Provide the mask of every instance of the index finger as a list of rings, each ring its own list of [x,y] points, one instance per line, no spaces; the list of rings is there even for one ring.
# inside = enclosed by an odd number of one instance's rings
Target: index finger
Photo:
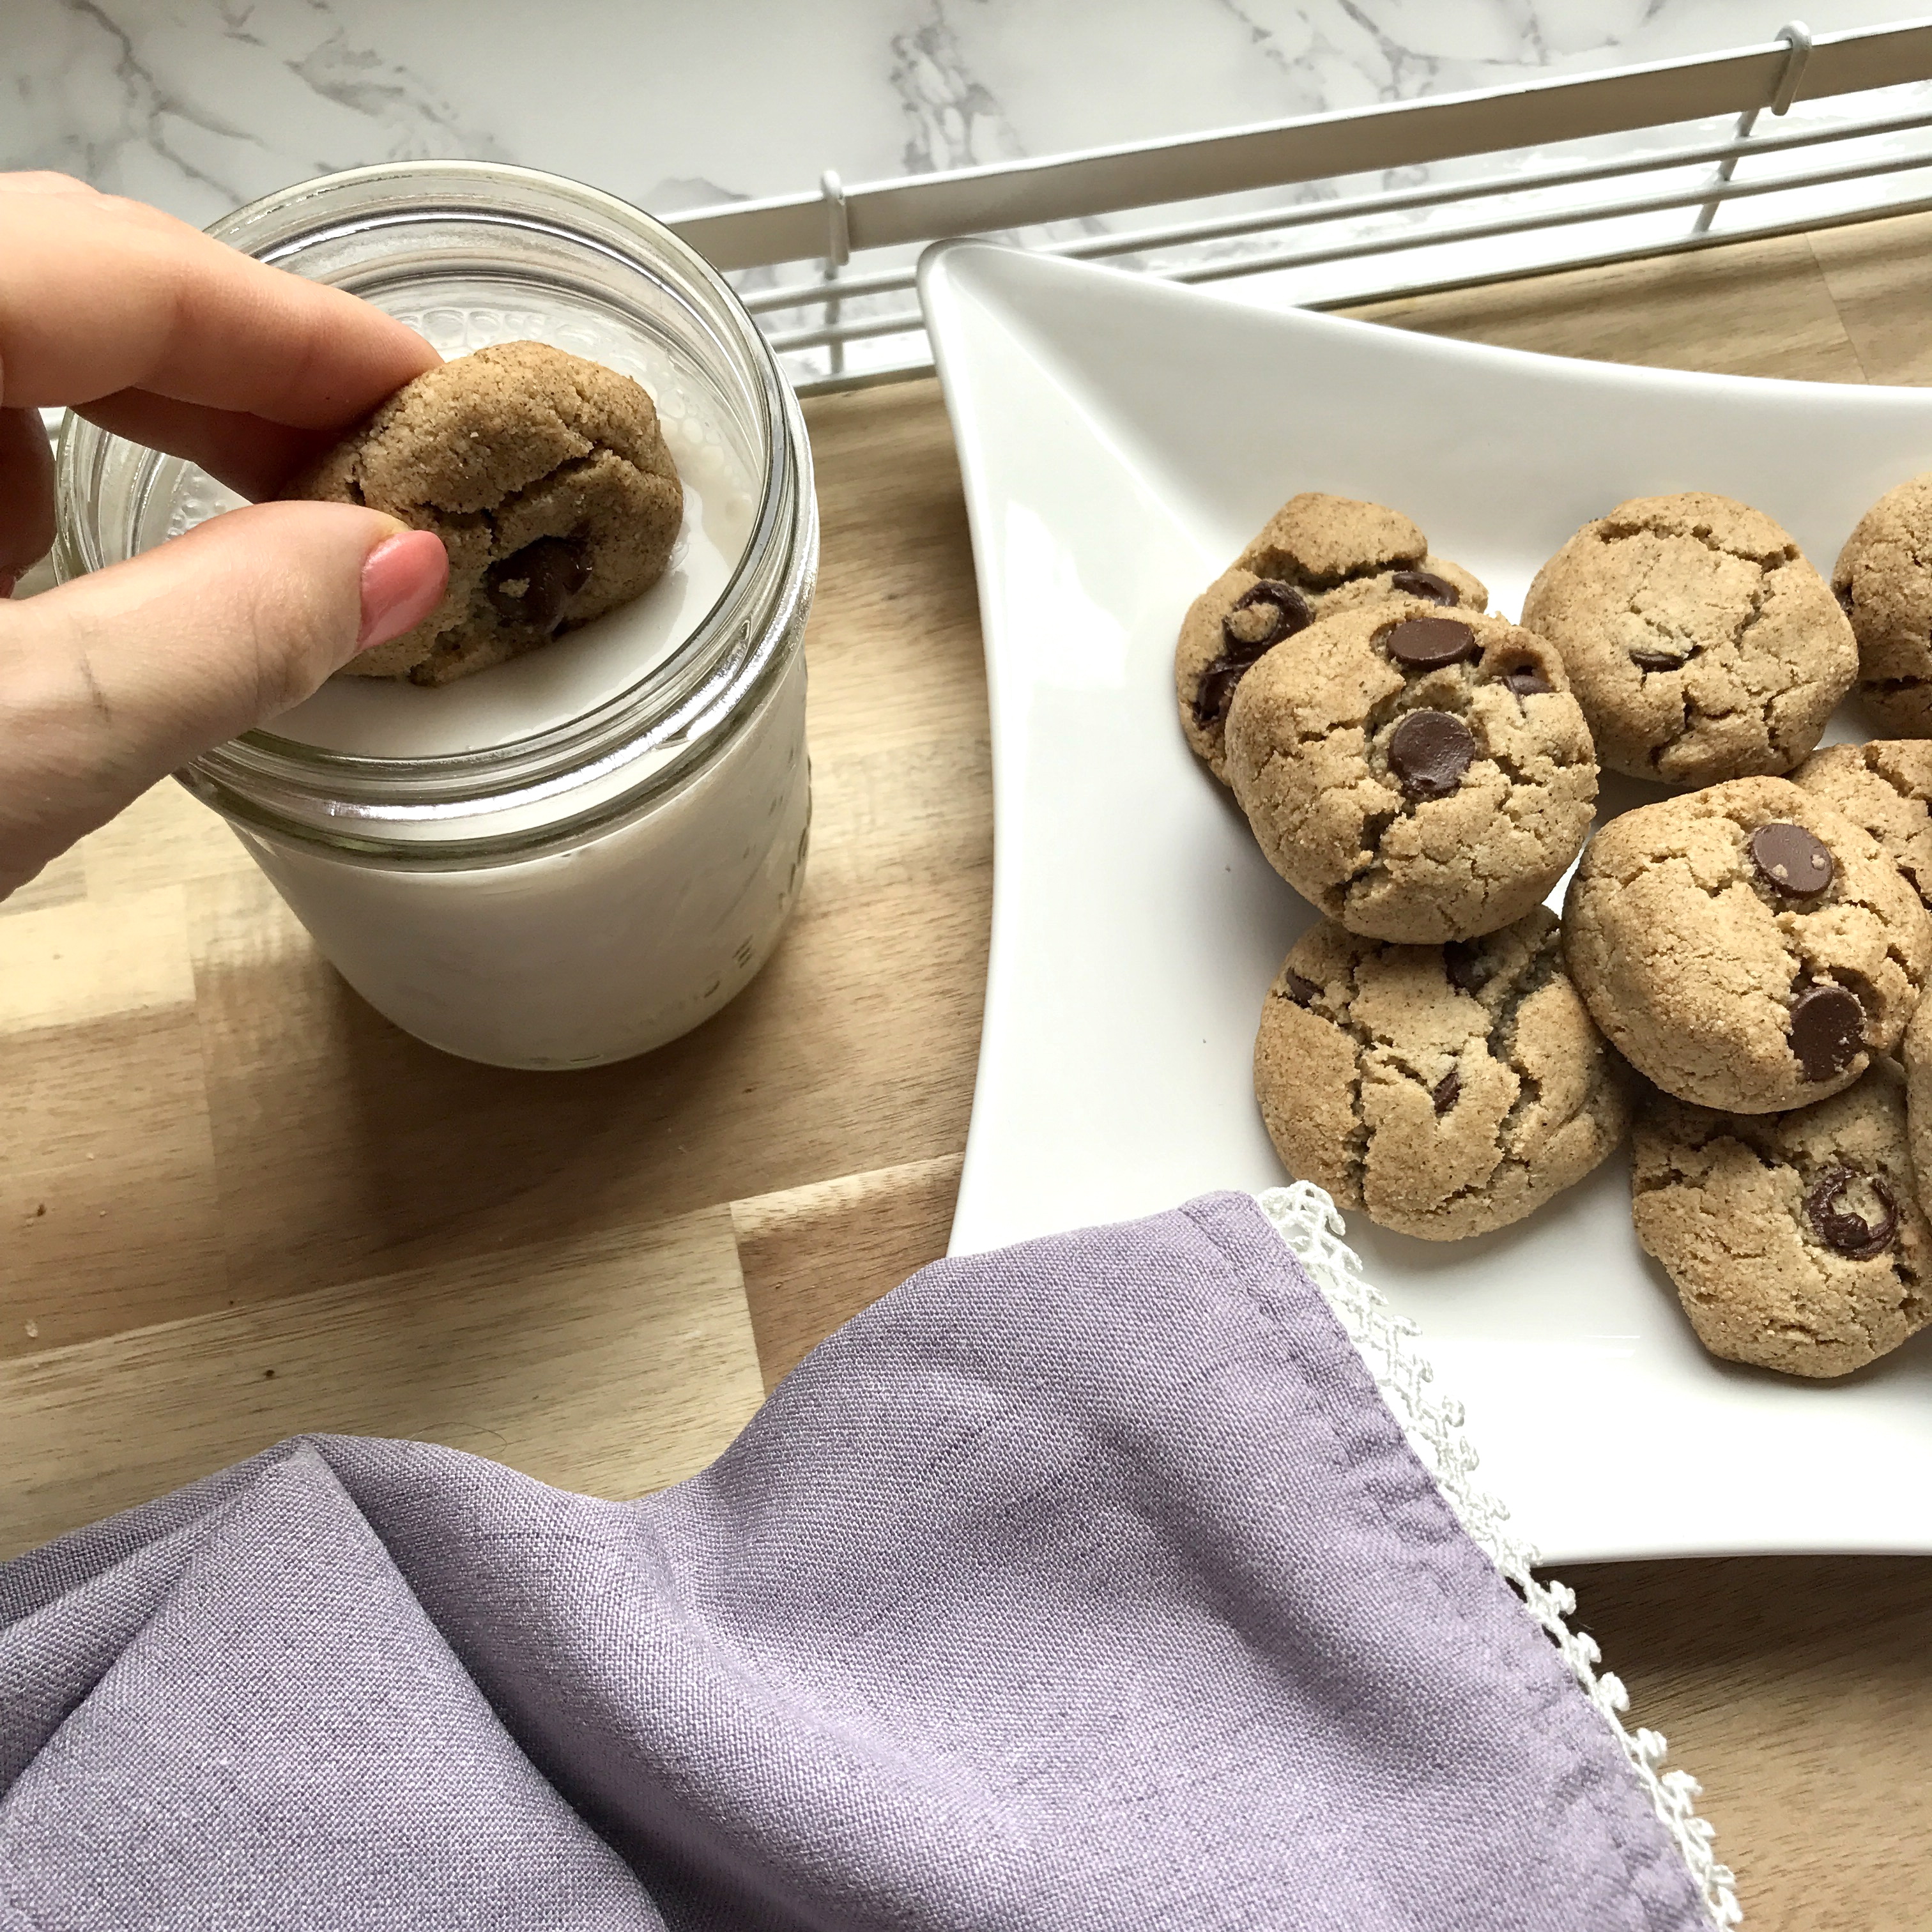
[[[0,406],[25,408],[82,404],[130,389],[312,430],[344,428],[440,359],[434,349],[407,326],[346,292],[262,264],[158,211],[44,176],[0,178]]]

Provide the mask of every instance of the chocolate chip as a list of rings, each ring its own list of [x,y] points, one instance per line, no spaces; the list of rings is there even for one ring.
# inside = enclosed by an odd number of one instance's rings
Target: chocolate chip
[[[1870,1176],[1869,1184],[1880,1206],[1879,1217],[1870,1222],[1855,1211],[1840,1205],[1842,1197],[1862,1177],[1856,1170],[1843,1166],[1828,1170],[1815,1181],[1804,1198],[1804,1209],[1820,1239],[1835,1252],[1856,1259],[1871,1258],[1894,1244],[1899,1225],[1897,1200],[1882,1177]]]
[[[1647,673],[1668,671],[1682,668],[1687,658],[1664,652],[1634,651],[1629,653],[1630,660],[1640,670]]]
[[[1750,836],[1748,849],[1759,875],[1778,893],[1790,898],[1811,898],[1824,892],[1832,884],[1834,868],[1831,851],[1808,830],[1792,823],[1773,822],[1760,827]]]
[[[1841,609],[1848,619],[1852,616],[1854,610],[1853,592],[1848,584],[1844,586],[1834,586],[1834,594]]]
[[[1272,646],[1304,628],[1312,621],[1312,609],[1304,596],[1291,585],[1264,579],[1256,584],[1235,601],[1222,620],[1222,652],[1204,670],[1198,682],[1192,711],[1196,724],[1205,728],[1225,716],[1241,677]],[[1272,608],[1275,616],[1258,634],[1251,639],[1241,637],[1234,628],[1231,621],[1236,613],[1257,607]]]
[[[1472,941],[1456,941],[1445,944],[1442,949],[1445,976],[1456,989],[1474,996],[1490,977],[1479,945]]]
[[[1322,990],[1318,985],[1288,969],[1284,974],[1284,986],[1288,997],[1298,1006],[1305,1008],[1310,1006]]]
[[[1223,654],[1231,658],[1244,656],[1250,662],[1285,638],[1306,628],[1312,620],[1312,609],[1303,594],[1289,585],[1275,580],[1262,580],[1242,594],[1231,606],[1222,621]],[[1231,619],[1238,613],[1260,606],[1272,608],[1276,614],[1267,628],[1252,639],[1242,638],[1232,627]]]
[[[1439,799],[1456,791],[1478,748],[1473,734],[1460,718],[1437,710],[1419,710],[1408,714],[1393,732],[1388,745],[1388,764],[1408,798],[1420,800]]]
[[[1204,728],[1224,717],[1236,687],[1250,664],[1230,664],[1224,659],[1214,661],[1201,676],[1192,709],[1196,723]]]
[[[485,595],[493,608],[506,619],[548,633],[560,622],[569,599],[590,580],[591,568],[579,545],[564,538],[550,536],[538,538],[490,567],[485,576]]]
[[[1789,1026],[1791,1045],[1807,1082],[1821,1082],[1834,1077],[1849,1066],[1863,1046],[1864,1010],[1856,997],[1843,987],[1829,983],[1812,985],[1796,996],[1791,1006]]]
[[[1502,682],[1519,698],[1550,692],[1554,688],[1536,664],[1527,662],[1508,668],[1502,673]]]
[[[1408,671],[1438,669],[1474,658],[1480,650],[1472,628],[1459,620],[1439,617],[1415,617],[1399,622],[1380,634],[1378,638],[1392,661]]]
[[[1400,569],[1391,574],[1390,587],[1398,592],[1422,598],[1442,606],[1454,607],[1460,605],[1460,594],[1455,586],[1442,576],[1425,569]]]
[[[1431,1091],[1435,1113],[1439,1117],[1454,1107],[1460,1095],[1460,1071],[1453,1066]]]

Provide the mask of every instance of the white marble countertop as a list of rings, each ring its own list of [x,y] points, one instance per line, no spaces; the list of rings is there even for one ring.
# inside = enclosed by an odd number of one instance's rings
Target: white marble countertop
[[[826,167],[854,182],[1709,51],[1769,39],[1785,17],[1757,0],[1110,0],[1048,7],[1019,0],[554,0],[538,7],[479,0],[4,0],[5,98],[0,166],[57,167],[202,223],[262,193],[319,172],[393,158],[460,156],[523,163],[594,183],[658,212],[813,188]],[[1910,18],[1909,10],[1863,0],[1809,0],[1804,16],[1817,34]]]
[[[850,184],[1726,50],[1771,40],[1785,17],[1757,0],[556,0],[538,8],[473,0],[3,0],[5,95],[0,166],[57,167],[202,224],[271,190],[330,170],[387,160],[460,157],[529,165],[594,184],[662,215],[744,198],[813,190],[827,168]],[[1230,289],[1264,304],[1340,300],[1435,280],[1516,272],[1594,250],[1652,249],[1680,236],[1690,216],[1682,211],[1248,278]],[[1728,121],[1396,171],[1338,184],[1349,194],[1726,137]],[[1926,195],[1932,169],[1726,205],[1714,232]],[[1805,19],[1815,34],[1896,23],[1914,16],[1872,0],[1812,0]],[[1780,124],[1932,106],[1931,84],[1799,108]],[[1319,231],[1316,245],[1468,219],[1454,205]],[[848,370],[898,364],[922,354],[916,332],[855,346]],[[1648,193],[1695,190],[1709,178],[1708,165],[1642,177]],[[1250,199],[1272,205],[1334,197],[1338,184],[1307,182]],[[741,287],[816,279],[811,264],[741,276]],[[902,296],[848,302],[848,320],[905,313]],[[1932,152],[1918,132],[1855,144],[1866,152]],[[822,348],[787,358],[795,378],[826,375],[832,366]],[[1046,231],[1079,237],[1147,218],[1130,214]],[[1574,210],[1598,191],[1563,188],[1534,199]],[[1798,167],[1848,158],[1844,146],[1784,158]],[[790,310],[768,318],[776,328],[817,326],[821,312]],[[1216,246],[1244,259],[1279,243],[1259,238]]]

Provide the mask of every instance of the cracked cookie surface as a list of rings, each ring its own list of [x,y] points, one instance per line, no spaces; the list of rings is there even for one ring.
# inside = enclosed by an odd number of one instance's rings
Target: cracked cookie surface
[[[1751,1114],[1802,1106],[1847,1086],[1900,1040],[1932,959],[1932,918],[1874,838],[1812,792],[1781,778],[1736,780],[1624,813],[1602,827],[1586,850],[1567,896],[1563,923],[1569,968],[1598,1026],[1629,1061],[1667,1094],[1710,1107]]]
[[[1920,736],[1932,736],[1932,472],[1916,477],[1888,491],[1864,514],[1843,548],[1832,571],[1832,588],[1849,618],[1857,642],[1860,694],[1888,731]]]
[[[452,562],[448,587],[436,610],[410,632],[355,658],[339,675],[404,678],[420,684],[443,684],[532,650],[641,594],[664,574],[682,523],[682,490],[649,393],[638,382],[602,365],[538,343],[514,342],[485,348],[430,370],[398,392],[284,494],[292,496],[365,504],[442,537]]]
[[[1366,940],[1327,922],[1311,929],[1292,950],[1264,1004],[1254,1056],[1256,1093],[1270,1137],[1288,1170],[1386,1227],[1430,1239],[1450,1239],[1486,1232],[1522,1218],[1594,1168],[1623,1137],[1628,1103],[1615,1064],[1564,970],[1556,916],[1541,908],[1500,932],[1445,946],[1407,946]]]
[[[1932,742],[1910,739],[1879,740],[1826,747],[1815,752],[1792,774],[1793,782],[1813,792],[1873,836],[1926,904],[1932,910]]]
[[[1794,1375],[1822,1378],[1846,1375],[1896,1348],[1927,1322],[1925,1274],[1932,1234],[1915,1192],[1904,1096],[1894,1069],[1880,1062],[1848,1090],[1809,1107],[1774,1116],[1716,1112],[1654,1094],[1640,1106],[1635,1129],[1632,1178],[1634,1221],[1641,1244],[1665,1268],[1700,1342],[1715,1355]]]
[[[1241,680],[1227,717],[1227,776],[1264,853],[1277,871],[1329,917],[1366,936],[1420,944],[1472,937],[1518,920],[1546,895],[1580,848],[1592,817],[1598,777],[1589,735],[1556,651],[1547,641],[1501,618],[1404,598],[1325,618],[1272,649]]]
[[[1264,650],[1317,618],[1404,595],[1419,594],[1444,607],[1484,610],[1488,593],[1480,581],[1457,564],[1429,553],[1424,535],[1408,518],[1382,506],[1318,493],[1304,493],[1284,503],[1231,567],[1193,602],[1184,620],[1175,653],[1176,698],[1184,734],[1216,777],[1226,782],[1223,734],[1226,713],[1240,678]],[[1263,586],[1276,586],[1292,596],[1272,595]]]
[[[1730,499],[1702,493],[1630,500],[1576,532],[1539,572],[1524,602],[1522,621],[1560,649],[1604,767],[1636,777],[1690,784],[1787,772],[1815,747],[1830,713],[1857,675],[1858,646],[1832,590],[1774,520]]]

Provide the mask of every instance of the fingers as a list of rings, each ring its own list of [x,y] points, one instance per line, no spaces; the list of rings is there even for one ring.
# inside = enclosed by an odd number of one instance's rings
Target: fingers
[[[130,389],[304,429],[342,429],[440,358],[414,330],[347,293],[261,264],[157,211],[42,176],[0,178],[0,402],[14,409],[87,403]]]
[[[13,579],[46,554],[55,538],[54,466],[51,449],[38,412],[27,410],[0,409],[0,578],[5,579],[9,595]]]
[[[0,897],[32,877],[47,861],[193,756],[289,708],[357,652],[401,634],[436,607],[448,568],[440,540],[376,512],[344,505],[278,503],[236,511],[143,555],[21,603],[0,602]]]
[[[440,601],[448,566],[440,541],[375,512],[342,505],[273,504],[218,518],[180,540],[21,604],[8,601],[15,574],[45,553],[53,537],[51,460],[36,410],[58,404],[80,406],[109,430],[190,458],[246,494],[267,494],[343,429],[440,358],[415,332],[351,296],[260,264],[152,208],[110,198],[62,176],[0,176],[0,896],[187,759],[298,703],[352,655],[411,628]]]
[[[86,405],[79,412],[112,434],[190,460],[218,480],[254,501],[274,496],[302,468],[323,454],[334,439],[332,431],[296,429],[252,415],[186,404],[138,391],[122,391]]]

